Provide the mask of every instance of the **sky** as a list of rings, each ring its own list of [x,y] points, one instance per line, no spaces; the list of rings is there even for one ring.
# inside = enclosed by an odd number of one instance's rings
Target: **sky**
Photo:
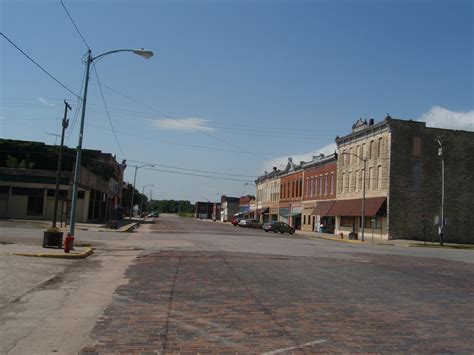
[[[220,1],[185,0],[171,1],[92,1],[62,0],[83,38],[76,31],[60,0],[0,0],[0,31],[65,86],[67,90],[38,68],[4,38],[0,37],[0,138],[40,141],[50,144],[57,142],[66,99],[72,106],[66,140],[68,146],[75,147],[78,143],[80,108],[78,97],[83,97],[84,59],[88,46],[94,56],[115,49],[145,48],[154,52],[154,56],[147,60],[127,52],[108,55],[97,61],[91,71],[85,117],[84,148],[99,149],[127,160],[126,181],[133,182],[136,165],[154,164],[137,170],[137,189],[153,193],[153,199],[218,200],[221,194],[232,196],[255,193],[254,179],[273,166],[284,167],[289,156],[298,162],[320,152],[330,154],[335,150],[334,138],[350,132],[352,124],[360,117],[381,120],[389,113],[392,117],[425,121],[432,126],[474,131],[474,29],[474,2],[461,0],[301,1],[226,0]]]

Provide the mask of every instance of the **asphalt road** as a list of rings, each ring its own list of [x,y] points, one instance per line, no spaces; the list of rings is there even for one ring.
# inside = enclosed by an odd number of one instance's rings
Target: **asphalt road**
[[[474,353],[474,250],[413,248],[384,245],[361,245],[314,239],[300,235],[290,236],[162,214],[155,224],[143,224],[136,233],[99,233],[79,231],[78,240],[97,246],[96,254],[81,262],[30,260],[30,274],[46,276],[49,266],[58,270],[48,281],[28,284],[16,297],[4,297],[0,315],[0,352],[13,354],[32,353],[242,353],[383,352],[443,352]],[[41,238],[35,228],[7,227],[1,229],[0,241],[33,243]],[[0,260],[10,267],[9,279],[2,274],[2,285],[17,278],[19,285],[29,271],[19,267],[26,264],[25,259],[6,260],[4,255]]]

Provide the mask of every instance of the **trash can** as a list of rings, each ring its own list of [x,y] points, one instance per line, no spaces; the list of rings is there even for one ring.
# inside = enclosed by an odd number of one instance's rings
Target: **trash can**
[[[43,242],[43,248],[62,248],[63,234],[64,233],[58,230],[47,230],[49,231],[44,231]]]
[[[350,232],[352,233],[349,233],[349,240],[358,240],[358,233],[354,232]]]

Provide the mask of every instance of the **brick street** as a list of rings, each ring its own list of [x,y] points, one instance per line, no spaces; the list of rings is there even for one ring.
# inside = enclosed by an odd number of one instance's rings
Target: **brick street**
[[[118,288],[112,302],[98,321],[92,333],[96,343],[84,348],[82,353],[272,353],[353,352],[439,352],[470,353],[474,351],[473,333],[474,329],[474,273],[471,265],[460,262],[402,256],[392,255],[354,254],[352,258],[320,257],[305,257],[219,252],[179,251],[175,250],[151,254],[137,259],[127,271],[129,283]]]

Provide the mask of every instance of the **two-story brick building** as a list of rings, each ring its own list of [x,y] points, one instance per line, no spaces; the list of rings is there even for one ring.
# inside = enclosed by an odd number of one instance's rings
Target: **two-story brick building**
[[[332,206],[336,197],[336,172],[337,168],[336,159],[336,153],[329,156],[320,155],[313,157],[312,161],[303,164],[303,209],[302,230],[309,231],[322,231],[332,233],[334,232],[335,220],[334,216],[327,215],[327,212]]]
[[[280,177],[281,173],[275,166],[270,173],[265,172],[265,174],[261,176],[255,181],[256,185],[256,201],[257,215],[261,223],[278,220],[278,214],[280,194]]]
[[[301,229],[301,222],[303,206],[302,202],[303,200],[303,161],[298,165],[294,164],[292,158],[288,158],[288,162],[285,169],[281,172],[280,183],[279,215],[279,220],[287,223],[291,225],[296,229]]]

